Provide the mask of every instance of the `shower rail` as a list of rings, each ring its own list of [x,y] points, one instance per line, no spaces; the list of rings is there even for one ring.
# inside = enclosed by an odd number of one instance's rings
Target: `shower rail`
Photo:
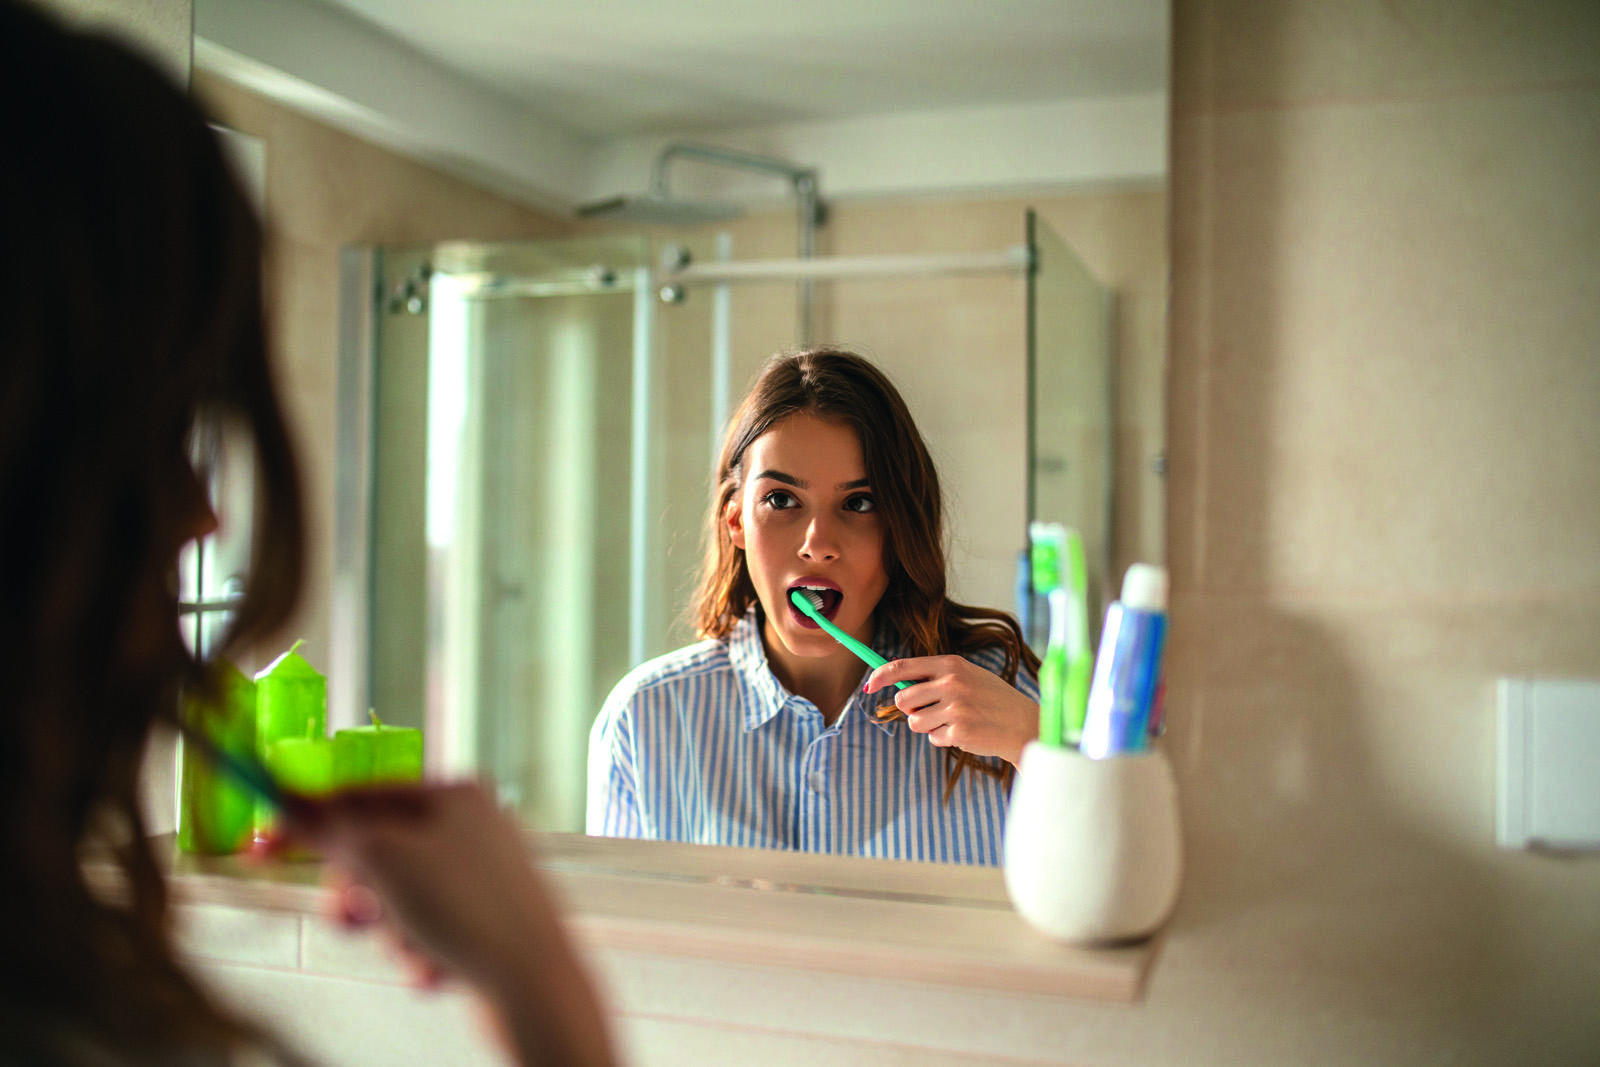
[[[533,297],[628,292],[643,284],[647,289],[664,282],[679,285],[722,284],[749,282],[830,281],[878,277],[931,277],[992,273],[1023,274],[1033,263],[1026,244],[995,251],[962,253],[894,254],[735,261],[725,260],[660,269],[652,275],[646,271],[612,271],[598,265],[579,272],[566,271],[556,275],[536,277],[500,276],[481,272],[455,275],[463,296],[474,299]]]
[[[738,282],[811,280],[822,281],[875,277],[923,277],[986,273],[1025,273],[1033,262],[1027,246],[1019,245],[999,251],[970,253],[838,256],[803,259],[781,259],[695,263],[663,272],[663,277],[679,284],[714,284]]]

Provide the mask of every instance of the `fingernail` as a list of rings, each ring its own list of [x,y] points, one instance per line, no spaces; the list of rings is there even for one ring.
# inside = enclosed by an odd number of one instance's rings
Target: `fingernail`
[[[381,898],[370,888],[360,885],[353,885],[346,888],[344,898],[346,921],[352,925],[364,925],[376,922],[383,917],[383,908]]]

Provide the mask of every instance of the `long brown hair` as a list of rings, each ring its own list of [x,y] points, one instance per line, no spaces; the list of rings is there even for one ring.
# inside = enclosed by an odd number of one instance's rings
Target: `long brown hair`
[[[287,619],[301,585],[304,549],[298,474],[270,377],[264,341],[259,227],[200,112],[152,66],[110,40],[67,32],[36,11],[0,0],[0,97],[0,139],[10,158],[0,175],[0,288],[0,503],[0,875],[14,919],[0,924],[0,1058],[45,1063],[73,1058],[73,1050],[114,1050],[133,1060],[179,1050],[219,1050],[261,1037],[211,1003],[178,963],[167,929],[167,895],[141,820],[136,781],[152,724],[174,716],[180,686],[204,686],[207,672],[180,641],[171,574],[195,480],[187,470],[196,428],[213,415],[244,424],[253,440],[257,493],[252,570],[230,642],[260,637]],[[105,900],[86,884],[81,856],[96,843],[110,847],[126,881],[126,895]]]
[[[729,423],[715,469],[702,574],[692,608],[694,628],[701,637],[724,638],[758,599],[743,552],[731,543],[722,526],[726,506],[742,489],[745,453],[753,442],[780,422],[801,412],[849,425],[857,431],[884,535],[884,561],[888,583],[874,618],[907,645],[915,657],[998,649],[1004,654],[1003,678],[1014,684],[1019,667],[1036,674],[1040,662],[1025,641],[1016,619],[1003,611],[961,604],[947,597],[947,559],[944,541],[943,500],[936,467],[901,395],[885,374],[863,356],[838,348],[820,347],[771,358]],[[945,797],[965,766],[993,774],[995,768],[958,749],[945,749],[951,765]]]

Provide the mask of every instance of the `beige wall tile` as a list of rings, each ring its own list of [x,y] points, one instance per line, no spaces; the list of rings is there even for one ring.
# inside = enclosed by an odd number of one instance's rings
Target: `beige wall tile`
[[[1228,161],[1211,176],[1217,235],[1195,251],[1194,265],[1217,279],[1205,292],[1196,396],[1208,458],[1203,502],[1207,540],[1201,576],[1207,588],[1411,589],[1558,587],[1597,580],[1600,502],[1590,490],[1600,457],[1600,365],[1591,347],[1600,330],[1600,201],[1590,194],[1590,175],[1600,171],[1599,91],[1244,114],[1205,122],[1211,148]],[[1537,312],[1551,300],[1573,309],[1560,317]],[[1560,521],[1551,521],[1549,501],[1562,501]]]
[[[375,930],[348,930],[316,917],[305,917],[301,919],[299,968],[306,973],[332,978],[375,982],[391,985],[404,985],[409,977],[387,933]]]
[[[1224,0],[1209,5],[1176,3],[1174,34],[1185,46],[1175,51],[1174,92],[1179,110],[1205,110],[1330,100],[1482,93],[1600,78],[1600,9],[1586,0],[1544,0],[1536,5],[1512,5],[1493,0],[1404,0],[1392,3],[1327,3],[1316,0]]]
[[[711,1063],[759,1063],[767,1067],[845,1062],[855,1067],[977,1067],[997,1062],[990,1056],[959,1053],[919,1046],[898,1046],[879,1042],[830,1040],[795,1031],[783,1032],[737,1027],[711,1021],[693,1021],[624,1017],[619,1020],[619,1039],[628,1063],[641,1067],[698,1067]]]
[[[299,966],[301,918],[291,914],[267,914],[257,910],[206,904],[185,904],[175,908],[173,913],[176,942],[181,951],[195,957],[221,962],[292,968]]]
[[[1186,1062],[1233,1056],[1248,1062],[1582,1062],[1600,1055],[1592,1012],[1600,977],[1593,955],[1600,867],[1494,848],[1494,679],[1501,674],[1600,675],[1600,434],[1600,368],[1592,344],[1600,329],[1600,202],[1593,196],[1600,90],[1594,79],[1594,8],[1555,3],[1491,12],[1485,4],[1262,5],[1195,2],[1176,5],[1169,525],[1175,592],[1167,735],[1183,791],[1189,874],[1146,1024],[1160,1030],[1191,1014],[1201,1035]]]
[[[207,963],[198,969],[225,1005],[261,1022],[293,1048],[318,1064],[381,1064],[387,1067],[503,1067],[506,1057],[484,1027],[480,1008],[465,990],[422,991],[406,987]]]

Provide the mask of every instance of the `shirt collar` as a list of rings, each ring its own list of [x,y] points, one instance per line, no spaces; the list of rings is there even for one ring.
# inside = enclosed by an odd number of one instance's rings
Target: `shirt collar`
[[[749,697],[744,708],[744,724],[747,731],[757,729],[772,719],[793,696],[778,682],[768,663],[762,638],[763,616],[759,605],[753,605],[728,634],[728,652],[731,663],[743,680]],[[857,714],[882,732],[892,736],[900,726],[900,721],[881,721],[872,714],[874,708],[890,699],[883,689],[871,694],[856,692],[844,710],[844,715]],[[875,629],[873,648],[887,660],[906,658],[910,649],[884,621],[880,620]]]
[[[728,635],[728,652],[732,665],[742,678],[749,697],[745,703],[744,724],[747,731],[756,729],[772,719],[791,697],[772,673],[767,662],[761,633],[762,615],[759,606],[753,605],[739,621]]]

